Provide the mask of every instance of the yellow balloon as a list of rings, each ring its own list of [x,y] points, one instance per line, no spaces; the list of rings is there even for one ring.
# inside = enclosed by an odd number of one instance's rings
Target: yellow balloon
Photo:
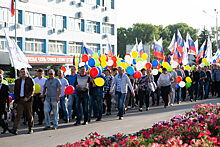
[[[97,78],[95,79],[94,80],[95,84],[100,87],[104,85],[104,80],[101,78]]]
[[[191,83],[192,81],[190,77],[186,77],[186,81],[187,83]]]
[[[162,72],[162,69],[160,67],[159,72],[163,73]]]
[[[202,61],[203,63],[207,63],[207,59],[205,58],[203,58]]]
[[[127,68],[129,66],[131,65],[128,63],[126,63]]]
[[[143,61],[147,60],[148,57],[146,53],[143,53],[141,56],[141,57],[143,60]]]
[[[34,85],[35,87],[34,93],[36,94],[40,93],[41,88],[39,84],[36,84]]]
[[[127,69],[127,65],[123,62],[122,63],[121,62],[119,66],[124,67],[122,68]]]
[[[106,61],[106,56],[105,55],[101,55],[101,61]]]
[[[132,54],[132,56],[135,60],[138,56],[138,52],[137,51],[133,51]]]
[[[188,64],[187,66],[186,64],[185,69],[189,71],[190,70],[191,70],[190,66]]]
[[[105,60],[101,62],[102,69],[103,67],[104,69],[107,65],[107,62]]]
[[[169,66],[168,62],[164,62],[163,61],[162,66],[167,69],[169,68]]]

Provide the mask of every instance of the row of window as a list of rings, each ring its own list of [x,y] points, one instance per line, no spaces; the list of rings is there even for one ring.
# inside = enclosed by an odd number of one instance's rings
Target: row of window
[[[44,49],[45,43],[43,39],[36,39],[26,38],[25,41],[25,52],[33,53],[43,53],[44,51]],[[64,54],[65,52],[65,42],[63,41],[49,40],[48,43],[48,53]],[[82,43],[78,42],[69,42],[67,49],[68,54],[78,53],[82,53]],[[0,50],[7,50],[7,44],[5,38],[6,37],[0,36]],[[95,52],[98,52],[99,50],[99,44],[96,44],[88,43],[87,46]],[[102,44],[102,47],[100,52],[103,54],[105,53],[107,46],[106,44]],[[22,39],[18,38],[18,44],[21,48],[21,43],[20,45],[21,40]],[[114,45],[112,45],[112,48],[114,52]]]
[[[113,9],[115,8],[115,0],[80,0],[83,2],[87,4],[94,5],[100,5],[104,7],[107,7]]]

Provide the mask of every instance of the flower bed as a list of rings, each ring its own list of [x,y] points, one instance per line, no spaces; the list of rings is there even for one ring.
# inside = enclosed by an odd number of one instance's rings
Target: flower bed
[[[172,146],[179,146],[183,147],[194,146],[220,146],[220,104],[215,105],[211,104],[201,104],[193,107],[195,108],[189,112],[187,112],[183,115],[175,116],[168,121],[164,121],[153,124],[152,128],[142,130],[136,133],[132,134],[126,135],[119,133],[110,137],[104,137],[95,132],[96,133],[91,133],[88,137],[83,140],[81,140],[72,144],[68,143],[64,145],[59,145],[56,147],[76,147],[80,146],[84,147],[89,146],[110,146],[114,147],[123,146],[138,146],[142,147],[147,146],[155,147]]]

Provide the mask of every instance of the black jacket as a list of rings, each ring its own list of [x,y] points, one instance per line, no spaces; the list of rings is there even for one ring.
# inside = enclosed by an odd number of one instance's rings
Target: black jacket
[[[5,111],[6,101],[7,99],[7,106],[9,109],[9,102],[10,104],[9,95],[9,86],[4,84],[2,84],[2,86],[0,90],[0,110],[1,112]]]

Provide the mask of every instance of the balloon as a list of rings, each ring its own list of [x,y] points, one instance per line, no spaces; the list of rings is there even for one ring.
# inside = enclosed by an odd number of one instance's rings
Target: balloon
[[[66,67],[64,66],[62,66],[61,69],[65,74],[66,71]]]
[[[127,69],[127,65],[124,63],[120,63],[119,66],[124,67],[122,68]]]
[[[90,70],[90,74],[92,78],[94,78],[98,76],[99,72],[97,68],[94,67]]]
[[[98,53],[93,53],[93,58],[96,60],[99,58]]]
[[[171,65],[172,68],[177,68],[178,64],[176,61],[173,61]]]
[[[116,69],[117,65],[117,64],[114,60],[113,67],[115,67]]]
[[[182,79],[179,75],[177,78],[177,83],[179,83],[183,80]]]
[[[88,71],[89,67],[89,66],[85,64],[84,66],[86,67],[86,71]]]
[[[145,67],[148,69],[151,69],[152,66],[151,63],[146,63]]]
[[[96,65],[95,65],[97,68],[100,64],[100,63],[97,59],[96,61]]]
[[[87,62],[88,60],[88,55],[82,55],[82,62]]]
[[[103,71],[101,67],[97,67],[98,71],[98,73],[97,77],[98,77],[102,74],[102,70]]]
[[[185,82],[183,81],[182,80],[179,84],[179,85],[181,88],[185,87]]]
[[[125,56],[127,56],[127,55],[131,57],[132,56],[128,53],[126,53]]]
[[[70,95],[74,93],[75,89],[71,84],[70,86],[68,86],[66,87],[64,92],[66,95]]]
[[[104,81],[103,78],[97,78],[95,79],[94,80],[95,84],[100,87],[104,85]]]
[[[105,55],[101,55],[101,61],[106,61],[106,59],[107,59]]]
[[[158,60],[153,60],[152,65],[153,67],[157,67],[159,63]]]
[[[81,67],[85,65],[85,62],[80,62],[79,65],[79,67]]]
[[[142,58],[138,58],[137,57],[136,62],[143,61],[143,59]]]
[[[152,72],[153,75],[158,75],[158,71],[159,73],[158,69],[153,69]]]
[[[205,67],[205,63],[202,63],[198,66],[202,67]]]
[[[191,87],[191,83],[186,83],[185,87],[186,85],[186,89],[187,88]]]
[[[140,79],[141,77],[141,72],[140,71],[136,71],[134,72],[134,76],[136,79]]]
[[[130,75],[134,75],[134,68],[130,66],[128,66],[126,70],[126,72]]]
[[[193,71],[195,66],[194,64],[191,68],[192,72]]]
[[[107,62],[105,60],[101,62],[102,69],[103,67],[104,69],[107,65]]]
[[[217,62],[215,58],[213,61],[213,63],[216,63]]]
[[[132,58],[128,55],[126,55],[125,58],[125,62],[131,64],[132,64]]]
[[[207,63],[207,59],[205,58],[203,58],[202,61],[203,63]]]
[[[115,56],[113,56],[112,59],[113,61],[117,61],[117,57]]]
[[[11,104],[12,100],[12,97],[10,95],[9,97],[9,101]],[[6,98],[6,102],[7,104],[7,100]]]
[[[66,76],[67,75],[71,75],[71,71],[69,70],[67,70],[64,75]]]
[[[8,95],[12,97],[12,100],[14,100],[14,94],[10,94]]]
[[[143,60],[143,61],[147,60],[148,57],[146,53],[143,53],[141,56],[141,57]]]
[[[5,80],[3,80],[2,83],[6,85],[8,85],[8,82]]]
[[[179,84],[178,83],[176,88],[179,88]]]
[[[90,58],[88,61],[88,65],[91,67],[94,67],[96,64],[96,62],[94,58]]]
[[[168,62],[162,62],[162,66],[167,69],[169,68],[169,66]]]
[[[36,94],[40,93],[41,88],[39,84],[36,84],[34,85],[35,87],[34,93]]]
[[[210,64],[211,63],[207,62],[206,61],[205,66],[209,66]]]
[[[133,64],[135,65],[136,64],[136,60],[134,58],[133,60]]]
[[[132,54],[132,56],[135,60],[138,56],[138,52],[137,51],[133,51]]]
[[[169,65],[169,68],[167,69],[170,73],[173,69],[172,66]]]
[[[159,72],[162,73],[162,69],[160,67]]]
[[[141,70],[144,66],[142,61],[138,61],[140,62],[137,62],[136,66],[137,70]]]
[[[188,83],[191,83],[192,81],[190,77],[186,77],[185,81]]]
[[[185,70],[186,70],[190,71],[191,69],[189,65],[187,65],[185,66]]]
[[[108,60],[107,65],[109,66],[113,66],[113,62],[114,64],[113,60]]]

